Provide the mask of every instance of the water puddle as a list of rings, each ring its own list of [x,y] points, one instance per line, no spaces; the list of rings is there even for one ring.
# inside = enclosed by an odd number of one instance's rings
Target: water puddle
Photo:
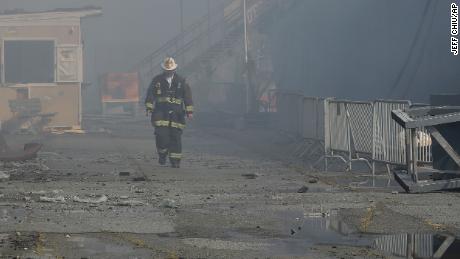
[[[377,250],[384,254],[399,258],[430,259],[428,258],[455,259],[460,258],[460,239],[451,236],[429,233],[407,233],[391,235],[380,235],[362,234],[339,219],[338,210],[324,211],[320,210],[315,212],[304,212],[303,214],[299,212],[282,215],[285,219],[289,219],[285,225],[286,233],[291,238],[284,238],[271,241],[272,245],[270,251],[273,255],[296,256],[307,255],[310,251],[310,247],[320,245],[358,247]]]
[[[288,225],[289,229],[288,234],[295,239],[301,239],[316,244],[323,244],[359,246],[367,246],[372,244],[372,240],[369,238],[365,238],[361,235],[357,234],[355,230],[351,228],[345,223],[339,219],[337,210],[326,210],[320,209],[316,211],[303,212],[302,214],[297,214],[293,221]]]
[[[333,247],[338,246],[346,246],[356,248],[372,248],[374,237],[361,235],[345,223],[339,219],[338,210],[326,210],[319,207],[308,211],[301,210],[279,211],[274,213],[273,220],[278,224],[256,226],[252,229],[225,230],[225,235],[220,238],[221,242],[247,243],[251,247],[257,247],[259,244],[264,249],[256,249],[266,256],[297,257],[295,256],[314,256],[314,252],[315,246],[321,245]],[[212,238],[207,239],[212,240]]]
[[[283,231],[279,237],[275,238],[268,238],[264,237],[259,241],[264,242],[269,244],[266,250],[267,255],[278,256],[300,256],[311,255],[311,249],[316,245],[345,246],[370,248],[373,244],[373,237],[359,234],[342,221],[340,221],[336,210],[326,211],[319,209],[315,211],[306,212],[302,211],[294,211],[277,213],[278,222],[282,222],[279,227]],[[248,240],[246,241],[254,240],[254,236],[249,235],[245,236],[241,234],[234,234],[231,239]],[[260,228],[260,232],[266,231],[262,225]]]
[[[324,246],[334,249],[340,246],[351,250],[355,249],[376,250],[392,258],[402,258],[425,259],[433,258],[450,259],[458,259],[460,254],[460,240],[452,236],[429,233],[420,233],[385,235],[366,235],[358,233],[339,219],[336,211],[325,211],[323,212],[302,212],[292,217],[285,218],[287,222],[283,226],[286,230],[284,234],[274,236],[249,234],[233,231],[228,232],[228,236],[223,239],[205,238],[189,238],[177,237],[199,247],[211,249],[228,249],[234,246],[233,250],[256,250],[268,256],[305,256],[312,255],[318,246]],[[151,258],[153,252],[144,245],[143,237],[137,238],[123,235],[85,234],[19,233],[0,233],[0,255],[17,256],[35,258],[34,256],[61,256],[72,258],[78,255],[81,258]],[[164,235],[158,238],[177,238],[174,236]]]

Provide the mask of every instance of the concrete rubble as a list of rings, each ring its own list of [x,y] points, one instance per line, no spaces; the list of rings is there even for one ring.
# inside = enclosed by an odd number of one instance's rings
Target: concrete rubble
[[[84,203],[98,204],[103,203],[108,201],[108,197],[105,195],[87,195],[87,196],[82,198],[78,196],[75,196],[71,199],[75,202]]]
[[[116,203],[116,205],[121,206],[142,206],[146,205],[143,201],[135,200],[121,200]]]
[[[174,209],[179,207],[179,206],[176,202],[175,200],[170,199],[166,199],[161,202],[160,207],[165,208]]]
[[[49,197],[45,196],[41,196],[40,198],[39,196],[39,201],[44,202],[58,203],[58,202],[62,203],[66,202],[65,197],[63,196]]]
[[[373,181],[383,187],[369,187],[370,176],[365,173],[324,172],[310,171],[291,159],[289,164],[279,153],[289,154],[289,145],[281,146],[272,143],[285,140],[276,133],[268,130],[250,130],[238,131],[222,129],[191,127],[184,133],[185,147],[183,167],[179,170],[158,166],[149,121],[139,123],[112,127],[112,135],[97,133],[54,135],[44,141],[44,149],[34,161],[3,163],[0,171],[10,176],[8,180],[0,182],[0,233],[0,251],[2,255],[36,258],[37,252],[44,258],[229,258],[384,258],[392,254],[375,247],[386,247],[382,242],[398,234],[414,235],[420,233],[433,236],[432,241],[440,234],[460,235],[460,222],[458,215],[460,195],[456,192],[405,195],[398,185],[389,182],[386,172],[378,173]],[[100,251],[106,251],[110,256],[101,256]],[[12,246],[2,246],[2,240]],[[135,137],[130,134],[134,131],[138,132]]]
[[[0,172],[0,181],[7,181],[10,177],[10,175],[5,172],[1,171]]]

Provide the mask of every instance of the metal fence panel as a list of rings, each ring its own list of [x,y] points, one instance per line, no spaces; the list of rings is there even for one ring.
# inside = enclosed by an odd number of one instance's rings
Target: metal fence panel
[[[345,152],[349,154],[348,160],[353,160],[352,153],[365,154],[371,154],[373,162],[379,162],[402,165],[406,164],[405,130],[392,119],[391,112],[397,109],[403,110],[410,107],[410,101],[379,100],[372,102],[359,102],[311,97],[305,97],[298,93],[277,92],[278,121],[277,125],[278,129],[303,138],[324,141],[326,156],[333,155],[333,151]],[[417,133],[418,149],[418,161],[426,163],[432,162],[431,145],[431,139],[429,133],[424,129],[419,129]]]
[[[418,161],[424,163],[432,163],[432,141],[431,134],[424,128],[418,128],[416,132],[417,146]],[[412,104],[410,108],[419,108],[429,106],[428,104]]]
[[[406,163],[405,136],[403,127],[399,125],[391,118],[391,110],[401,109],[402,110],[410,106],[410,101],[386,101],[380,100],[374,102],[374,120],[373,135],[374,139],[373,156],[373,161],[383,162],[393,164],[400,164],[402,165]]]
[[[326,103],[327,103],[326,99],[318,99],[317,106],[317,115],[318,113],[317,122],[317,139],[323,141],[325,140],[326,134],[325,136],[326,128],[326,121],[328,117],[327,118],[326,109]]]
[[[334,99],[330,98],[329,98],[324,100],[324,105],[323,110],[324,108],[324,130],[323,128],[324,136],[324,150],[326,153],[327,154],[331,147],[330,141],[331,141],[330,121],[330,110],[329,112],[330,101]]]
[[[432,139],[430,134],[425,128],[421,128],[417,130],[417,134],[418,144],[417,142],[418,149],[418,153],[417,151],[418,157],[418,161],[425,163],[431,163],[433,162],[432,157]]]
[[[325,120],[324,111],[324,104],[325,100],[320,98],[310,97],[304,97],[303,102],[302,118],[301,119],[302,127],[301,131],[302,137],[307,139],[324,140],[324,118]]]
[[[349,117],[349,123],[352,137],[353,141],[353,146],[356,152],[363,153],[372,154],[373,146],[373,102],[350,102],[346,104]]]
[[[348,124],[348,119],[346,106],[346,102],[342,101],[330,100],[328,103],[328,113],[329,133],[329,144],[331,150],[339,151],[350,152],[350,140]]]

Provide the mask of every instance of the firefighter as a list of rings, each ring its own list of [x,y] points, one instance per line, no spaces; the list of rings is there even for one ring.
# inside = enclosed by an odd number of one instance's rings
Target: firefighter
[[[163,73],[154,77],[148,89],[145,103],[148,114],[151,114],[151,121],[152,125],[155,129],[156,144],[160,165],[166,165],[168,155],[172,168],[179,168],[182,155],[182,145],[181,140],[182,132],[185,127],[185,117],[193,119],[193,105],[191,88],[182,77],[177,74],[176,70],[178,66],[173,58],[167,57],[162,64]]]

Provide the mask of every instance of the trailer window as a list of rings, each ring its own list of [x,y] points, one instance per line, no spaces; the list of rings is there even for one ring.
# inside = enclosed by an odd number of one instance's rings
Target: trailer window
[[[4,60],[5,82],[8,83],[50,83],[55,82],[55,50],[54,41],[35,40],[31,41],[27,40],[9,40],[4,42]]]

